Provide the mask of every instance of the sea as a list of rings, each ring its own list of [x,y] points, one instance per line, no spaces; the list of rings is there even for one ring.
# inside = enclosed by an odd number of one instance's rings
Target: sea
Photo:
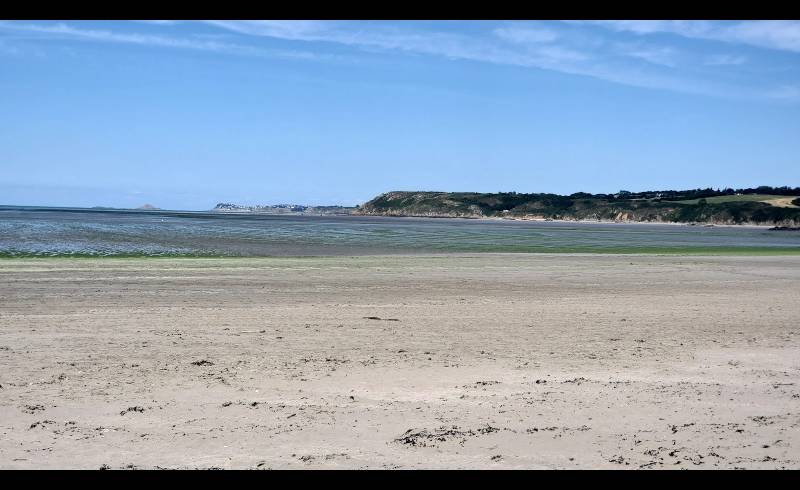
[[[800,254],[800,231],[772,231],[765,227],[608,223],[560,222],[443,218],[417,218],[362,216],[328,216],[232,214],[214,212],[121,210],[16,206],[0,206],[0,257],[46,257],[50,256],[83,257],[152,257],[175,256],[198,257],[248,257],[505,252],[510,253],[643,253],[676,254]]]

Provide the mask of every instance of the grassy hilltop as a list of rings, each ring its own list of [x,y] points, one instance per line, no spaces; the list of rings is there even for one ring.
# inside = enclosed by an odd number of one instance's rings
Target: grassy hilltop
[[[796,226],[800,224],[800,188],[778,187],[760,187],[752,189],[702,189],[682,191],[651,191],[635,193],[624,191],[614,194],[599,194],[577,193],[568,196],[553,194],[442,192],[423,192],[399,191],[384,193],[359,207],[355,214],[372,215],[445,217],[499,217],[523,219],[606,220],[646,222],[677,222],[723,224],[750,224]]]

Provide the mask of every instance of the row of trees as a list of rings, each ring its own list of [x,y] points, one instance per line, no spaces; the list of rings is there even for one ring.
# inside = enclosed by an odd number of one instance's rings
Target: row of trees
[[[593,194],[581,192],[572,194],[570,197],[575,198],[587,198],[604,199],[612,201],[617,200],[642,199],[684,200],[706,198],[710,197],[743,194],[755,194],[778,195],[800,196],[800,187],[793,187],[783,186],[779,187],[765,186],[759,186],[757,187],[733,189],[735,188],[714,189],[712,188],[684,190],[671,190],[653,191],[633,192],[622,190],[615,194]]]

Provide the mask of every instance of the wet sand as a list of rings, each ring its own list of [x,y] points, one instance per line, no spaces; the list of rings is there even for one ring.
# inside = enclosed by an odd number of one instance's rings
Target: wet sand
[[[800,468],[800,257],[720,257],[488,254],[484,255],[231,259],[0,259],[0,468],[649,468]]]

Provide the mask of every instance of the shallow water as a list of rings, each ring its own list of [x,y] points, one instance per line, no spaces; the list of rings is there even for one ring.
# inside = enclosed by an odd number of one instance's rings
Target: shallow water
[[[450,219],[337,216],[294,216],[238,215],[201,212],[95,210],[72,208],[41,208],[0,206],[0,256],[118,255],[167,256],[177,255],[198,256],[210,255],[241,256],[357,255],[407,253],[476,252],[511,252],[700,253],[775,252],[800,253],[800,232],[775,232],[765,228],[684,226],[632,224],[501,221]]]

